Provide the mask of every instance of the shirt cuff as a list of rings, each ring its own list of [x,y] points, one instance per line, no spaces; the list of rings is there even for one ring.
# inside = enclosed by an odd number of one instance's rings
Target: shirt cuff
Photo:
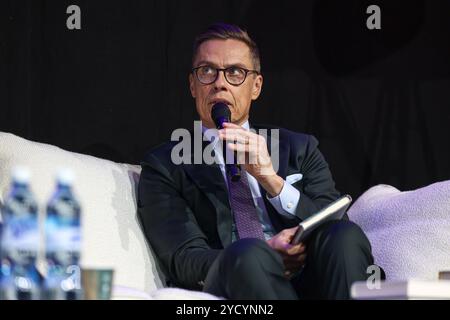
[[[279,213],[285,215],[295,215],[296,210],[300,199],[300,192],[294,187],[285,181],[284,183],[280,194],[270,199],[267,194],[266,196],[268,200],[276,210]]]

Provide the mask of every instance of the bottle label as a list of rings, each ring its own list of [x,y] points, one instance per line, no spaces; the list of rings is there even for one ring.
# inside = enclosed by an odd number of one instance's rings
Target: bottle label
[[[33,215],[28,215],[28,217],[19,217],[11,216],[6,219],[2,233],[2,251],[7,254],[12,258],[17,261],[24,258],[31,257],[35,258],[39,244],[39,232],[37,218]]]
[[[81,250],[81,229],[76,223],[66,224],[68,223],[61,224],[56,216],[47,219],[46,224],[46,245],[47,259],[53,264],[63,266],[67,266],[75,264],[78,264]]]
[[[2,238],[0,296],[3,299],[13,300],[18,299],[37,299],[39,295],[39,275],[35,265],[39,244],[39,233],[36,215],[32,214],[22,214],[20,215],[6,215],[4,222],[2,233]]]

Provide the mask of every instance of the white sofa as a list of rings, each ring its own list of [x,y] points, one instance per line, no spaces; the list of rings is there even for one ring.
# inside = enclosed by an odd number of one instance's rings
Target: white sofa
[[[8,133],[0,132],[0,202],[2,202],[9,186],[11,168],[18,164],[28,167],[32,172],[31,186],[41,207],[41,218],[43,218],[45,204],[53,190],[55,174],[59,167],[68,167],[74,171],[76,178],[74,190],[82,205],[83,247],[81,263],[83,267],[96,268],[111,268],[115,269],[113,299],[213,299],[217,298],[204,293],[175,289],[164,289],[164,277],[159,268],[153,252],[145,240],[136,212],[136,189],[141,166],[122,164],[86,155],[66,151],[54,146],[30,141]],[[450,266],[450,181],[411,192],[401,192],[390,186],[378,186],[369,190],[356,201],[349,211],[350,218],[359,224],[368,235],[373,245],[376,262],[382,266],[390,279],[417,277],[429,278],[437,276],[437,271]],[[414,204],[408,205],[411,200]]]
[[[164,289],[164,277],[159,268],[153,252],[146,242],[138,220],[136,208],[136,190],[140,172],[140,165],[122,164],[86,155],[66,151],[54,146],[30,141],[8,133],[0,132],[0,203],[2,203],[9,189],[11,169],[17,165],[27,166],[31,172],[31,187],[40,206],[40,219],[44,217],[45,206],[55,186],[55,174],[59,168],[71,168],[76,175],[74,191],[82,206],[82,253],[81,266],[87,268],[114,268],[114,285],[112,299],[214,299],[215,297],[204,293],[175,289]]]

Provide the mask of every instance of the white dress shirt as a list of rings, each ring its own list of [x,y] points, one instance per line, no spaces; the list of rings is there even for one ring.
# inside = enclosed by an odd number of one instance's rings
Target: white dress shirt
[[[278,213],[284,215],[294,215],[300,199],[300,192],[285,180],[280,194],[272,198],[267,197],[268,200]],[[246,172],[250,189],[259,218],[261,222],[266,240],[270,239],[276,233],[269,218],[265,204],[261,194],[258,182],[253,176]],[[203,133],[208,140],[213,143],[213,148],[215,155],[215,160],[219,165],[227,187],[228,187],[228,183],[221,144],[219,143],[218,132],[214,129],[210,130],[206,127],[202,127]],[[234,221],[233,226],[232,240],[235,241],[237,238],[237,232]],[[242,126],[244,129],[249,130],[249,123],[247,120]]]

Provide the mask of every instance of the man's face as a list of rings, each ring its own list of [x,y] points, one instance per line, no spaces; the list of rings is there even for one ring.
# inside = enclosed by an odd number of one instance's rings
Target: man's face
[[[251,101],[257,99],[261,91],[263,79],[261,75],[257,75],[254,73],[248,73],[247,77],[241,85],[237,86],[232,85],[226,80],[223,72],[219,72],[218,76],[215,82],[207,85],[201,83],[194,74],[190,74],[189,78],[191,94],[195,99],[197,112],[204,125],[209,128],[215,128],[214,122],[211,118],[211,110],[213,105],[218,102],[223,102],[227,104],[231,112],[231,121],[237,125],[241,125],[248,119],[250,109]],[[241,67],[252,71],[254,68],[249,47],[243,42],[232,39],[223,40],[217,39],[204,41],[198,49],[197,54],[195,58],[193,67],[208,65],[217,68],[227,68],[233,66]]]

